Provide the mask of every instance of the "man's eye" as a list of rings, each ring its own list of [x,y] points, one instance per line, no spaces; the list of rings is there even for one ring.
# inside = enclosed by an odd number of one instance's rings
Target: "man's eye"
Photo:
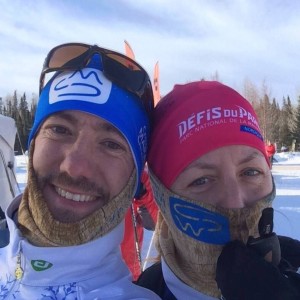
[[[66,128],[62,126],[55,126],[51,127],[51,129],[54,133],[59,134],[67,134],[68,132],[67,128]]]
[[[204,177],[201,177],[192,182],[189,186],[198,186],[206,184],[208,182],[208,178]]]
[[[122,150],[123,148],[121,145],[115,142],[109,141],[107,141],[103,143],[107,148],[114,150]]]

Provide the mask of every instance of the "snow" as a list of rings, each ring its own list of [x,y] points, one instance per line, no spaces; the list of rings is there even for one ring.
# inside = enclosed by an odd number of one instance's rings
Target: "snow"
[[[278,234],[289,236],[300,240],[300,152],[293,153],[279,153],[275,155],[276,162],[274,163],[272,172],[276,183],[276,197],[273,205],[275,213],[274,227],[274,231]]]
[[[19,156],[15,156],[16,168],[16,176],[19,188],[21,192],[25,190],[24,189],[27,183],[27,173],[28,157],[25,155],[17,155]]]
[[[275,154],[275,159],[278,161],[273,164],[272,173],[273,174],[276,186],[276,197],[273,204],[274,210],[274,231],[278,234],[292,237],[300,240],[300,152],[287,153],[279,153]],[[17,165],[16,170],[16,174],[20,190],[23,191],[26,185],[27,179],[27,165],[28,157],[24,155],[16,156],[16,161]],[[142,257],[146,257],[148,248],[151,242],[152,232],[145,230],[144,245],[142,253],[143,253]],[[150,256],[152,257],[153,251],[152,251]]]
[[[278,161],[274,163],[274,166],[283,165],[291,165],[293,164],[298,165],[299,169],[300,167],[300,152],[283,152],[279,153],[276,153],[274,157],[274,158]]]

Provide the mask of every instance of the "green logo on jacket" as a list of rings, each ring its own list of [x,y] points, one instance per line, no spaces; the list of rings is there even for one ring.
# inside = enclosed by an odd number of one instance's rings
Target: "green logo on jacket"
[[[42,260],[32,260],[31,262],[32,268],[36,271],[43,271],[48,269],[52,267],[53,265],[52,263]]]

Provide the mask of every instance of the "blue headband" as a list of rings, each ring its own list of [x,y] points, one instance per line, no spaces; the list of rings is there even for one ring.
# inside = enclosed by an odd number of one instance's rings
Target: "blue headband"
[[[35,136],[39,128],[46,118],[57,112],[65,110],[76,110],[89,113],[99,117],[109,122],[120,131],[127,141],[131,149],[137,173],[136,193],[138,188],[142,171],[144,167],[150,132],[149,120],[146,112],[138,97],[114,84],[103,75],[101,57],[97,54],[95,54],[86,68],[78,71],[73,71],[60,73],[56,73],[47,84],[42,91],[39,100],[35,116],[35,120],[28,141],[28,149],[32,140]]]

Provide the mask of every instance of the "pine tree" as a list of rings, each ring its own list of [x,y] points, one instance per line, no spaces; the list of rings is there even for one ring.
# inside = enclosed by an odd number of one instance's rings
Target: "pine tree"
[[[36,95],[34,94],[33,93],[31,101],[30,114],[30,115],[31,120],[30,125],[31,123],[30,130],[32,125],[33,125],[34,119],[36,113],[37,105],[38,100]]]
[[[12,117],[12,97],[8,96],[7,95],[6,102],[6,116]]]
[[[289,96],[288,95],[287,102],[287,106],[288,120],[287,118],[289,132],[288,139],[288,145],[292,145],[294,142],[295,137],[296,133],[297,124],[296,111],[294,107],[292,106],[291,101]]]
[[[298,104],[295,111],[296,121],[296,127],[294,136],[296,140],[296,150],[299,151],[300,151],[300,95],[298,98]]]
[[[268,137],[267,137],[272,143],[276,143],[277,146],[279,139],[279,135],[280,121],[279,123],[280,115],[280,109],[278,103],[277,103],[275,98],[274,97],[272,103],[270,107],[269,118]]]
[[[295,140],[296,128],[296,114],[295,110],[292,105],[289,97],[287,97],[287,99],[283,98],[283,104],[280,119],[280,139],[282,143],[282,145],[289,147],[292,145],[294,138]]]
[[[273,142],[273,140],[271,139],[273,123],[272,116],[272,112],[271,105],[269,100],[269,96],[266,94],[265,94],[261,103],[262,103],[261,107],[262,113],[262,131],[265,142],[269,140]]]
[[[22,97],[21,96],[19,105],[18,109],[19,119],[20,120],[18,125],[20,125],[20,127],[18,127],[18,131],[20,139],[21,144],[17,150],[20,151],[25,152],[23,151],[26,147],[27,141],[28,140],[29,130],[27,130],[31,127],[31,123],[30,114],[28,108],[28,104],[26,98],[26,94],[24,93]]]
[[[4,115],[2,114],[5,114],[3,112],[4,106],[2,97],[0,97],[0,114]]]
[[[12,106],[11,117],[16,120],[17,123],[18,119],[18,102],[17,91],[15,90],[13,95],[12,102]]]
[[[280,147],[289,145],[288,144],[287,137],[289,135],[289,131],[287,123],[288,114],[287,111],[287,102],[285,98],[286,97],[283,97],[283,101],[282,108],[280,112],[279,125],[279,139]]]

